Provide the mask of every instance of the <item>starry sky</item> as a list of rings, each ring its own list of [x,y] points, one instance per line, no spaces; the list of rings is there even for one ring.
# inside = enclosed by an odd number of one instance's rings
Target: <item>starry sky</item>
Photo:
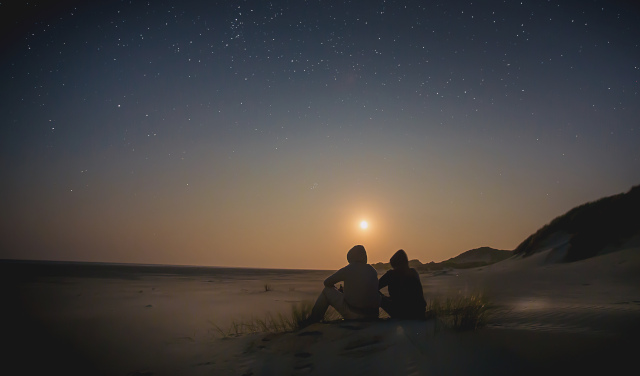
[[[629,190],[640,182],[640,11],[629,1],[492,0],[482,1],[278,1],[68,1],[0,2],[1,21],[0,94],[0,258],[284,268],[332,269],[344,266],[346,251],[355,244],[366,245],[370,262],[386,261],[400,247],[423,262],[442,261],[480,245],[509,250],[555,217],[582,203]]]

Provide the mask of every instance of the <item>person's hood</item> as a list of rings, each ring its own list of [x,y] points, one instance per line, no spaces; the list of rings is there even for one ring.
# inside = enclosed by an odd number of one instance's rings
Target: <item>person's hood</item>
[[[347,255],[347,259],[349,263],[362,263],[366,264],[367,262],[367,255],[364,246],[360,245],[356,245],[348,251]]]

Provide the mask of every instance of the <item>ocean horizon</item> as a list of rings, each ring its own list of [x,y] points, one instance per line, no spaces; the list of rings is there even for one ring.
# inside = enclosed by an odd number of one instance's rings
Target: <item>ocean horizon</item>
[[[44,260],[0,259],[0,272],[5,276],[19,276],[23,277],[34,276],[49,276],[109,278],[122,278],[127,279],[145,275],[182,276],[200,276],[228,274],[237,276],[246,275],[262,275],[266,276],[277,274],[302,274],[310,272],[322,272],[326,270],[318,269],[298,269],[243,267],[217,266],[187,265],[155,264],[100,262],[74,261]]]

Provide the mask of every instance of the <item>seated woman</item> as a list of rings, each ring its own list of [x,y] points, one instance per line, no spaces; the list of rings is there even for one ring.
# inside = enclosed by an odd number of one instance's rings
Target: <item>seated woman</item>
[[[389,297],[382,295],[381,304],[381,308],[388,313],[391,318],[404,319],[424,319],[426,304],[423,294],[423,288],[418,273],[414,268],[410,268],[408,262],[408,258],[404,250],[400,249],[390,258],[390,263],[393,269],[386,272],[379,280],[378,290],[388,286]]]

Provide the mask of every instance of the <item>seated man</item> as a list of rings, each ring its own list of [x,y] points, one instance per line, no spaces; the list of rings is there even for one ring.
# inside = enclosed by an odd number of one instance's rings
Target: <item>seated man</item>
[[[376,270],[367,263],[367,256],[365,248],[361,245],[357,245],[347,252],[348,265],[335,272],[324,281],[325,287],[315,303],[309,318],[305,321],[304,325],[318,322],[323,319],[325,313],[329,306],[333,306],[345,319],[369,319],[378,318],[380,298],[377,287],[378,283]],[[343,293],[335,288],[335,284],[344,281]]]
[[[388,285],[389,297],[382,295],[381,302],[381,308],[388,313],[391,318],[406,319],[425,319],[425,313],[426,303],[424,298],[422,285],[417,271],[413,268],[409,268],[408,258],[405,252],[401,249],[394,254],[390,259],[390,263],[393,269],[389,270],[380,278],[378,288],[381,289]]]

